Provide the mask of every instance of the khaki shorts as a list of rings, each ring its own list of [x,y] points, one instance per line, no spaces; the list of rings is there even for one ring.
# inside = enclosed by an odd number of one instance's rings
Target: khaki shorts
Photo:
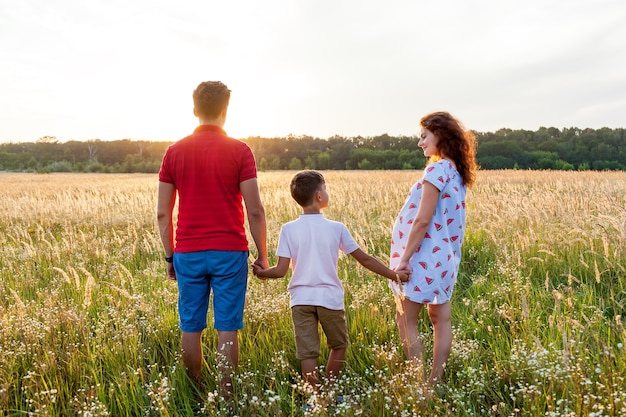
[[[344,310],[331,310],[320,306],[298,305],[292,308],[292,317],[296,342],[296,358],[300,360],[311,359],[317,359],[320,354],[320,336],[318,326],[320,323],[327,340],[327,346],[332,350],[347,348],[348,342],[348,333],[346,319]]]

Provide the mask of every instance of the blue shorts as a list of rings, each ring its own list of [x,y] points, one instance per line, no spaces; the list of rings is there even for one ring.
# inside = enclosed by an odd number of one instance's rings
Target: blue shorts
[[[207,316],[211,291],[213,292],[214,329],[221,331],[235,331],[243,328],[243,314],[247,287],[248,269],[248,251],[224,251],[211,250],[196,252],[174,253],[174,268],[176,273],[179,294],[178,299],[178,310],[180,318],[180,329],[184,332],[200,332],[207,327]]]

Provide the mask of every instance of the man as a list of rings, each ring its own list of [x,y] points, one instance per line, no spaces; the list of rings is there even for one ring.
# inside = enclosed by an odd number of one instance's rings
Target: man
[[[248,245],[244,225],[243,196],[250,229],[258,254],[255,264],[267,269],[266,228],[265,213],[259,194],[255,161],[251,150],[245,143],[228,137],[223,129],[230,97],[230,90],[220,81],[207,81],[199,84],[193,94],[194,114],[200,121],[193,134],[173,144],[166,150],[159,173],[157,217],[166,260],[168,277],[177,281],[179,293],[178,308],[180,318],[182,358],[188,374],[196,383],[200,383],[202,367],[202,332],[207,326],[209,295],[213,290],[214,327],[218,333],[218,354],[222,397],[229,398],[232,392],[231,374],[238,364],[238,330],[243,327],[243,315],[248,273]],[[173,212],[178,193],[178,216],[174,245]]]

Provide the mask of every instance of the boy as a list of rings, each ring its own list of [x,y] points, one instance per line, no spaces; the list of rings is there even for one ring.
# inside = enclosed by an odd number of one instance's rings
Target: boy
[[[330,351],[326,371],[326,379],[336,378],[342,367],[348,342],[348,334],[344,308],[344,291],[337,273],[337,265],[339,250],[354,257],[361,265],[374,272],[395,281],[408,281],[410,272],[406,270],[392,271],[376,259],[361,250],[344,224],[325,219],[320,210],[329,204],[329,197],[322,174],[315,171],[302,171],[295,175],[290,184],[291,195],[303,210],[302,215],[296,220],[284,224],[281,229],[277,251],[278,259],[277,265],[268,269],[263,269],[257,265],[252,265],[254,274],[260,278],[281,278],[286,275],[291,261],[293,262],[293,273],[288,288],[296,341],[296,357],[301,361],[302,373],[305,381],[315,389],[321,384],[316,370],[320,347],[318,323],[322,325]]]

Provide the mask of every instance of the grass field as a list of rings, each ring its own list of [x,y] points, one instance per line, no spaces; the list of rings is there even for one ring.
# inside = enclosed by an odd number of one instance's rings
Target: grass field
[[[339,273],[346,289],[346,308],[351,342],[344,371],[337,385],[313,397],[306,392],[300,379],[290,319],[287,280],[259,281],[251,275],[243,330],[240,334],[241,363],[235,378],[235,396],[230,415],[218,394],[214,331],[205,332],[206,377],[210,392],[201,396],[193,391],[180,362],[176,283],[165,280],[165,263],[155,223],[156,175],[53,174],[47,175],[0,173],[0,416],[184,416],[189,415],[302,416],[304,403],[313,406],[305,415],[334,416],[626,416],[626,360],[624,318],[626,301],[626,173],[484,171],[468,197],[468,223],[461,271],[452,303],[454,343],[445,378],[446,392],[428,397],[414,365],[405,362],[393,318],[394,302],[385,280],[370,273],[349,257],[340,257]],[[410,186],[421,173],[406,171],[325,172],[331,203],[324,215],[345,223],[365,250],[387,263],[392,224]],[[286,189],[293,172],[263,172],[259,179],[267,215],[270,253],[275,250],[280,225],[300,213]],[[428,352],[432,340],[426,315],[421,327]]]

